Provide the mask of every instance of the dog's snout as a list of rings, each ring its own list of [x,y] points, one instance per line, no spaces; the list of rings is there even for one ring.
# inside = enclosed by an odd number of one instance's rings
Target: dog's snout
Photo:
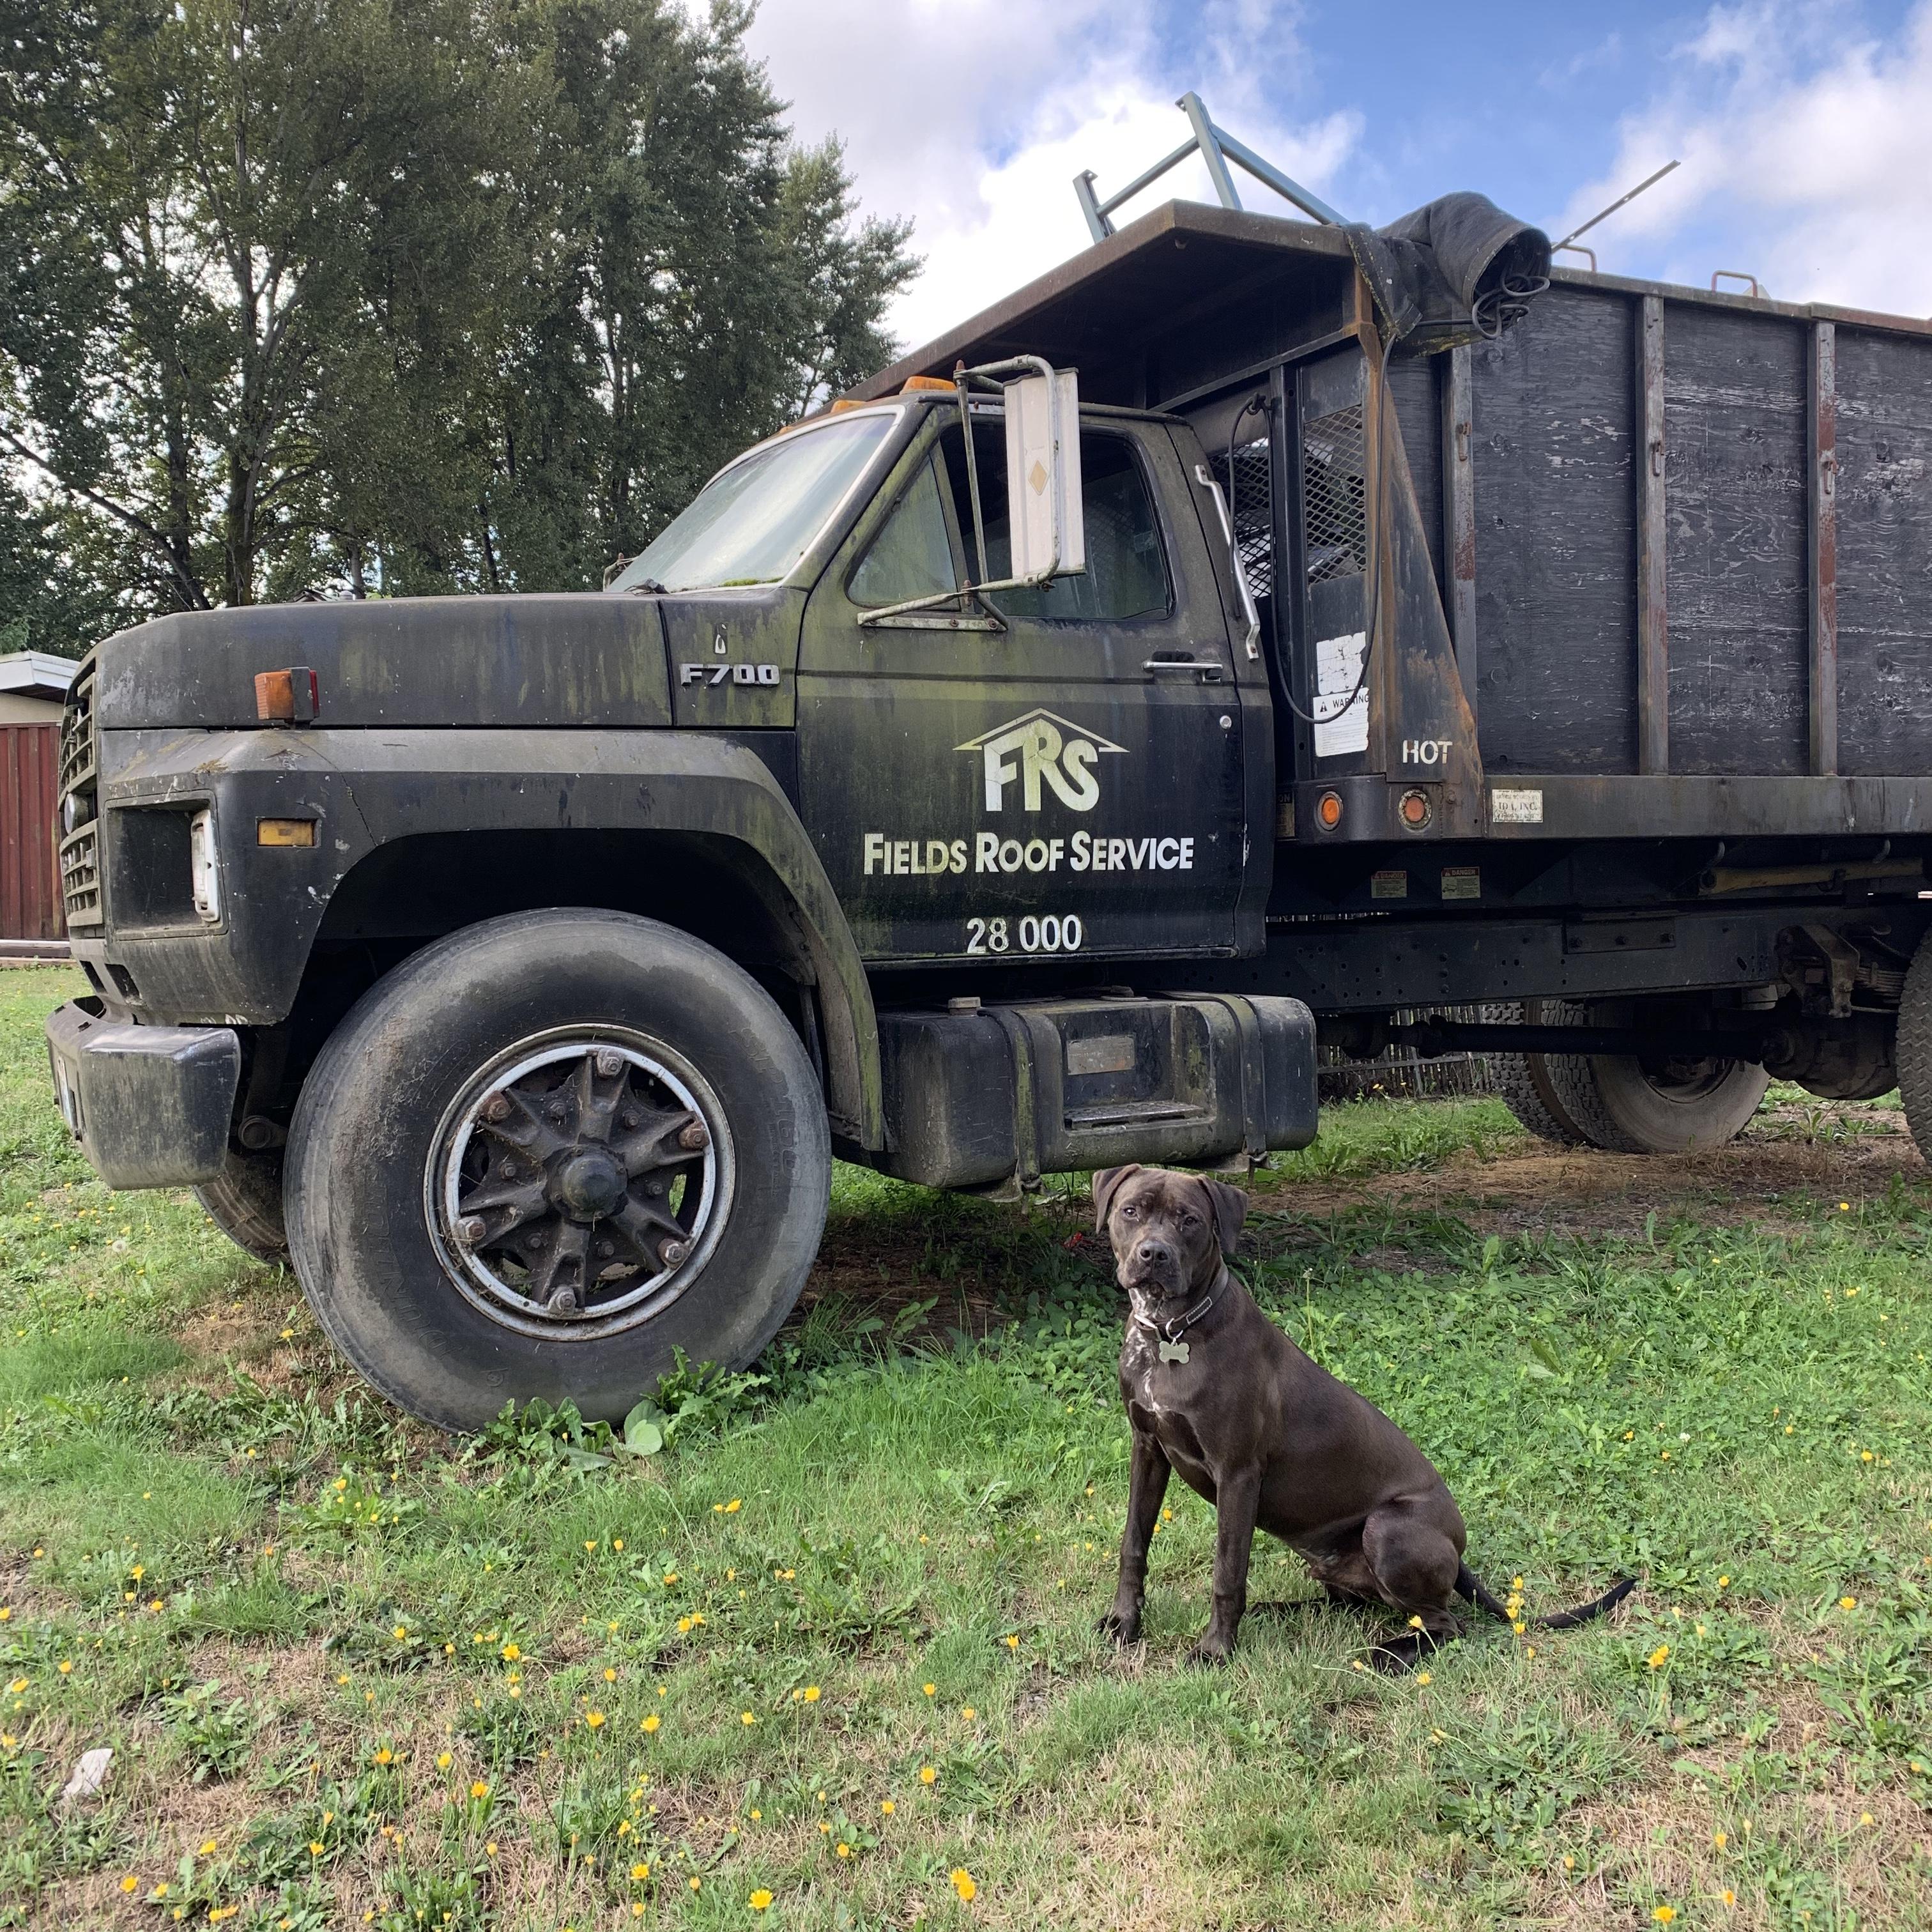
[[[1166,1241],[1153,1235],[1142,1239],[1135,1249],[1135,1258],[1144,1266],[1160,1267],[1172,1264],[1175,1258],[1172,1247]]]

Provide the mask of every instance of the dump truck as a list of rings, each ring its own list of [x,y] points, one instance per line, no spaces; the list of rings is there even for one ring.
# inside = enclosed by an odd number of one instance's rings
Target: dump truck
[[[47,1024],[58,1103],[110,1186],[187,1186],[245,1249],[290,1262],[325,1329],[375,1388],[416,1415],[460,1430],[535,1396],[615,1417],[674,1361],[748,1362],[794,1306],[819,1241],[835,1156],[928,1186],[1023,1196],[1047,1174],[1139,1160],[1238,1170],[1315,1135],[1317,1036],[1370,1052],[1393,1040],[1498,1054],[1518,1116],[1541,1135],[1635,1154],[1715,1147],[1740,1130],[1774,1076],[1843,1098],[1901,1088],[1912,1132],[1931,1144],[1932,326],[1912,320],[1552,269],[1546,237],[1466,196],[1378,231],[1169,202],[733,461],[601,592],[262,606],[164,616],[101,641],[76,676],[64,720],[58,856],[74,955],[91,987]]]

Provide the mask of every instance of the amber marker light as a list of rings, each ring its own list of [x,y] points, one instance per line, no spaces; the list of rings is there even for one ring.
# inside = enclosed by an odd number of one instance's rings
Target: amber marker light
[[[1343,814],[1343,801],[1339,794],[1331,790],[1322,794],[1316,803],[1315,815],[1318,824],[1323,830],[1333,831],[1340,824]]]
[[[1404,793],[1398,802],[1399,815],[1406,827],[1413,831],[1426,828],[1432,817],[1432,806],[1428,794],[1420,789],[1412,789]]]
[[[954,392],[956,385],[950,380],[922,375],[915,375],[908,378],[902,385],[899,393],[902,394],[925,392]]]
[[[263,722],[304,724],[314,722],[320,710],[319,681],[315,670],[304,666],[259,673],[254,679],[258,716]]]
[[[256,820],[258,845],[268,848],[312,848],[317,844],[317,822],[311,819],[284,818],[265,818]]]

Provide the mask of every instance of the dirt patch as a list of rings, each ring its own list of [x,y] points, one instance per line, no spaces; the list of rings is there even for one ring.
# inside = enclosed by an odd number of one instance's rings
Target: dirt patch
[[[1856,1131],[1834,1141],[1814,1131],[1803,1110],[1791,1108],[1761,1115],[1746,1136],[1720,1149],[1670,1157],[1631,1156],[1528,1142],[1520,1151],[1486,1157],[1466,1152],[1426,1172],[1389,1174],[1350,1180],[1284,1183],[1259,1197],[1258,1210],[1307,1223],[1373,1205],[1410,1212],[1438,1212],[1464,1220],[1480,1233],[1510,1234],[1532,1229],[1544,1235],[1635,1235],[1653,1212],[1663,1221],[1682,1215],[1714,1226],[1748,1226],[1795,1230],[1819,1210],[1846,1201],[1853,1208],[1887,1192],[1894,1176],[1923,1184],[1928,1170],[1904,1129],[1902,1115],[1864,1112]]]

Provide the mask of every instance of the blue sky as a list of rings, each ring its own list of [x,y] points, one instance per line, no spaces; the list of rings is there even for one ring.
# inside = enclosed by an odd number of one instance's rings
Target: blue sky
[[[901,335],[921,340],[1085,244],[1070,178],[1090,166],[1106,193],[1186,136],[1174,97],[1193,86],[1222,124],[1352,216],[1382,221],[1450,188],[1476,188],[1557,235],[1666,159],[1681,159],[1678,172],[1591,236],[1605,270],[1704,284],[1714,268],[1751,270],[1778,296],[1932,314],[1932,0],[1730,0],[1730,4],[1589,6],[1338,4],[1311,0],[766,0],[752,35],[802,135],[842,134],[868,208],[914,215],[927,271],[895,314]],[[1204,176],[1175,174],[1144,205],[1173,191],[1208,198]]]

